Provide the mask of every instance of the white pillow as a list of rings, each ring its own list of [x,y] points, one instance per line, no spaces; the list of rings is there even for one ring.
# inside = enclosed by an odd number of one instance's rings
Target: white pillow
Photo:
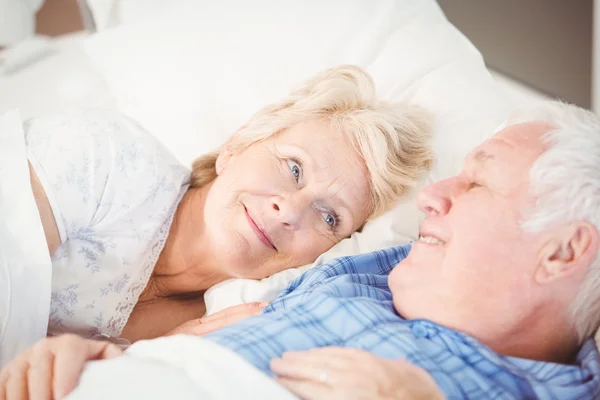
[[[344,63],[358,64],[373,76],[380,98],[409,101],[426,106],[436,117],[433,144],[437,161],[430,173],[423,177],[420,186],[453,175],[458,171],[467,152],[492,133],[507,115],[508,105],[486,68],[479,52],[447,20],[434,0],[327,0],[280,1],[276,0],[226,0],[208,3],[191,0],[180,0],[156,11],[141,21],[105,31],[88,40],[86,50],[93,63],[106,80],[120,108],[156,135],[185,163],[222,143],[258,108],[285,95],[291,88],[322,69]],[[415,205],[415,190],[390,212],[367,225],[363,231],[340,243],[317,260],[316,265],[342,254],[355,254],[407,242],[417,236],[420,214]],[[228,306],[244,302],[270,300],[305,268],[284,271],[262,281],[232,280],[220,284],[208,291],[205,297],[209,314]]]
[[[107,29],[118,25],[122,25],[143,20],[147,15],[151,15],[157,7],[163,7],[169,4],[169,2],[175,2],[180,0],[86,0],[87,7],[88,6],[95,24],[95,29],[99,31]]]

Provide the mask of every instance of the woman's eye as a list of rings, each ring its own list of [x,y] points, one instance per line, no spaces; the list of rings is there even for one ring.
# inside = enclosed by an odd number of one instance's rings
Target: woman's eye
[[[296,162],[292,160],[288,160],[287,162],[290,169],[297,182],[300,180],[302,169],[301,171],[301,166]]]
[[[335,216],[330,213],[322,213],[324,221],[331,227],[334,227],[336,224],[337,220]]]

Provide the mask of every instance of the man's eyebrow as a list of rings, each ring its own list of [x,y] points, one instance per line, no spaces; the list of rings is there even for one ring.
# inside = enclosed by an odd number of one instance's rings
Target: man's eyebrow
[[[482,163],[488,160],[493,160],[495,157],[491,154],[488,153],[483,150],[479,150],[475,153],[474,158],[475,160],[481,163]]]

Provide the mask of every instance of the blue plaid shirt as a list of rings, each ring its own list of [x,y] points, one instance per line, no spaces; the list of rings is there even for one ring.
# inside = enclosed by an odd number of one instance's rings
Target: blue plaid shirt
[[[270,375],[269,362],[287,351],[306,350],[327,345],[362,349],[386,359],[404,359],[428,371],[449,399],[595,399],[600,397],[600,357],[591,339],[585,342],[579,353],[575,365],[565,365],[501,356],[469,336],[425,320],[405,320],[395,312],[387,282],[388,275],[394,266],[408,254],[410,245],[352,257],[341,258],[307,272],[297,279],[259,316],[247,319],[205,337],[235,351],[259,369]]]

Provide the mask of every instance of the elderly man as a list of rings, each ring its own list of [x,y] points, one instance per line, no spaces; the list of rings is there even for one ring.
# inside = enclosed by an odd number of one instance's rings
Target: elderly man
[[[418,199],[419,207],[427,215],[421,226],[419,240],[410,247],[400,247],[335,261],[305,273],[260,315],[209,334],[205,338],[233,350],[263,372],[297,378],[289,388],[307,398],[313,397],[305,381],[326,381],[328,369],[336,368],[332,357],[310,362],[295,357],[279,359],[283,353],[328,346],[361,349],[385,359],[403,359],[427,371],[447,398],[510,398],[591,399],[600,397],[600,358],[591,337],[600,324],[600,259],[600,121],[594,114],[569,105],[552,104],[516,121],[474,150],[467,158],[459,175],[425,188]],[[28,362],[34,366],[40,358],[30,357]]]

